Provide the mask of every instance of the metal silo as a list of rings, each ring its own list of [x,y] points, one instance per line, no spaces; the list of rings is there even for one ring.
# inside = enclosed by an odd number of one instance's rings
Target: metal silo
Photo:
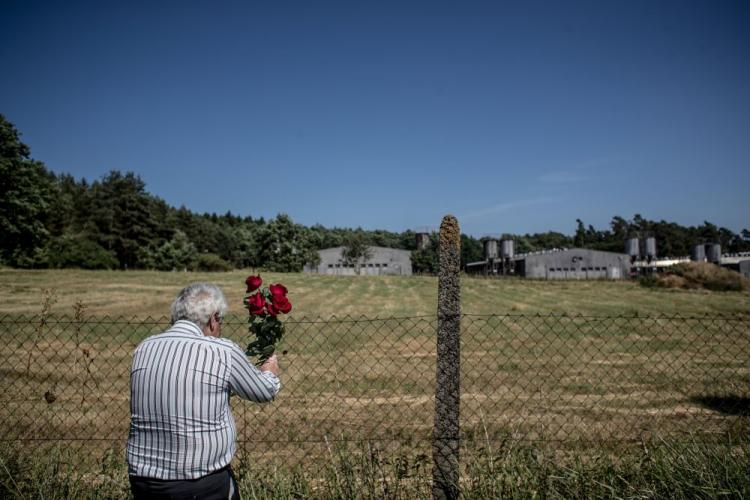
[[[718,264],[721,260],[721,245],[717,243],[713,244],[708,244],[705,246],[707,261],[709,262]]]
[[[656,242],[655,237],[651,236],[646,238],[645,245],[645,256],[650,259],[657,257]]]
[[[511,239],[503,239],[501,245],[502,259],[512,259],[514,256],[514,241]]]
[[[638,237],[629,237],[625,242],[625,253],[632,258],[636,259],[640,256],[639,245],[639,241]]]
[[[417,250],[424,250],[429,246],[430,242],[429,234],[425,232],[417,232],[416,235],[416,246]]]
[[[703,244],[697,244],[692,247],[691,256],[691,260],[697,262],[701,262],[705,261],[706,257],[706,246]]]
[[[488,239],[484,241],[484,255],[486,260],[496,259],[498,255],[497,252],[498,251],[497,246],[497,241],[493,239]]]

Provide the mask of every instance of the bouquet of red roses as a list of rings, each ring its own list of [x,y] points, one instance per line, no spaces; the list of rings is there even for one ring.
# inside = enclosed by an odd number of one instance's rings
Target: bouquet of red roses
[[[287,297],[288,290],[281,284],[273,284],[261,288],[262,282],[261,276],[248,276],[245,282],[247,286],[247,295],[243,301],[249,312],[249,331],[255,335],[255,340],[249,343],[246,353],[249,356],[259,356],[258,364],[262,364],[274,353],[276,346],[282,338],[284,333],[284,324],[278,319],[278,314],[285,314],[291,312],[292,306]]]

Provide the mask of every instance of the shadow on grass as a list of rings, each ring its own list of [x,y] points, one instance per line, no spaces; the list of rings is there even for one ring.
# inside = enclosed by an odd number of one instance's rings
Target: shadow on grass
[[[701,396],[694,396],[690,398],[691,401],[718,412],[729,415],[743,416],[745,417],[750,416],[750,398],[733,395],[726,395],[722,396],[714,395],[705,395]]]

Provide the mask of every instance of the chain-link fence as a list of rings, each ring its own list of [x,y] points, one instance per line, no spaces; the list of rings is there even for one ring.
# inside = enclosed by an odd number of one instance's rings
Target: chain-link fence
[[[686,435],[750,434],[750,320],[746,317],[596,317],[553,315],[462,315],[461,320],[461,443],[497,443],[510,440],[574,443],[639,441],[657,436],[678,439]],[[352,443],[409,449],[417,459],[428,460],[434,415],[437,319],[433,317],[286,319],[286,336],[281,346],[282,392],[272,404],[259,405],[233,398],[241,460],[312,463],[340,445]],[[133,350],[142,339],[167,329],[168,319],[83,318],[12,316],[0,316],[0,440],[36,449],[60,443],[80,450],[81,457],[100,457],[102,449],[123,449],[129,425],[129,369]],[[244,318],[227,318],[222,333],[244,347],[250,339]]]

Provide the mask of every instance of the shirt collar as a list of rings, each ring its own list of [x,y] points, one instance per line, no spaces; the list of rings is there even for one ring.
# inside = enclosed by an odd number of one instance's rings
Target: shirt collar
[[[178,330],[183,333],[187,333],[196,336],[202,337],[204,336],[203,332],[200,327],[196,324],[188,320],[177,320],[172,326],[171,330]]]

